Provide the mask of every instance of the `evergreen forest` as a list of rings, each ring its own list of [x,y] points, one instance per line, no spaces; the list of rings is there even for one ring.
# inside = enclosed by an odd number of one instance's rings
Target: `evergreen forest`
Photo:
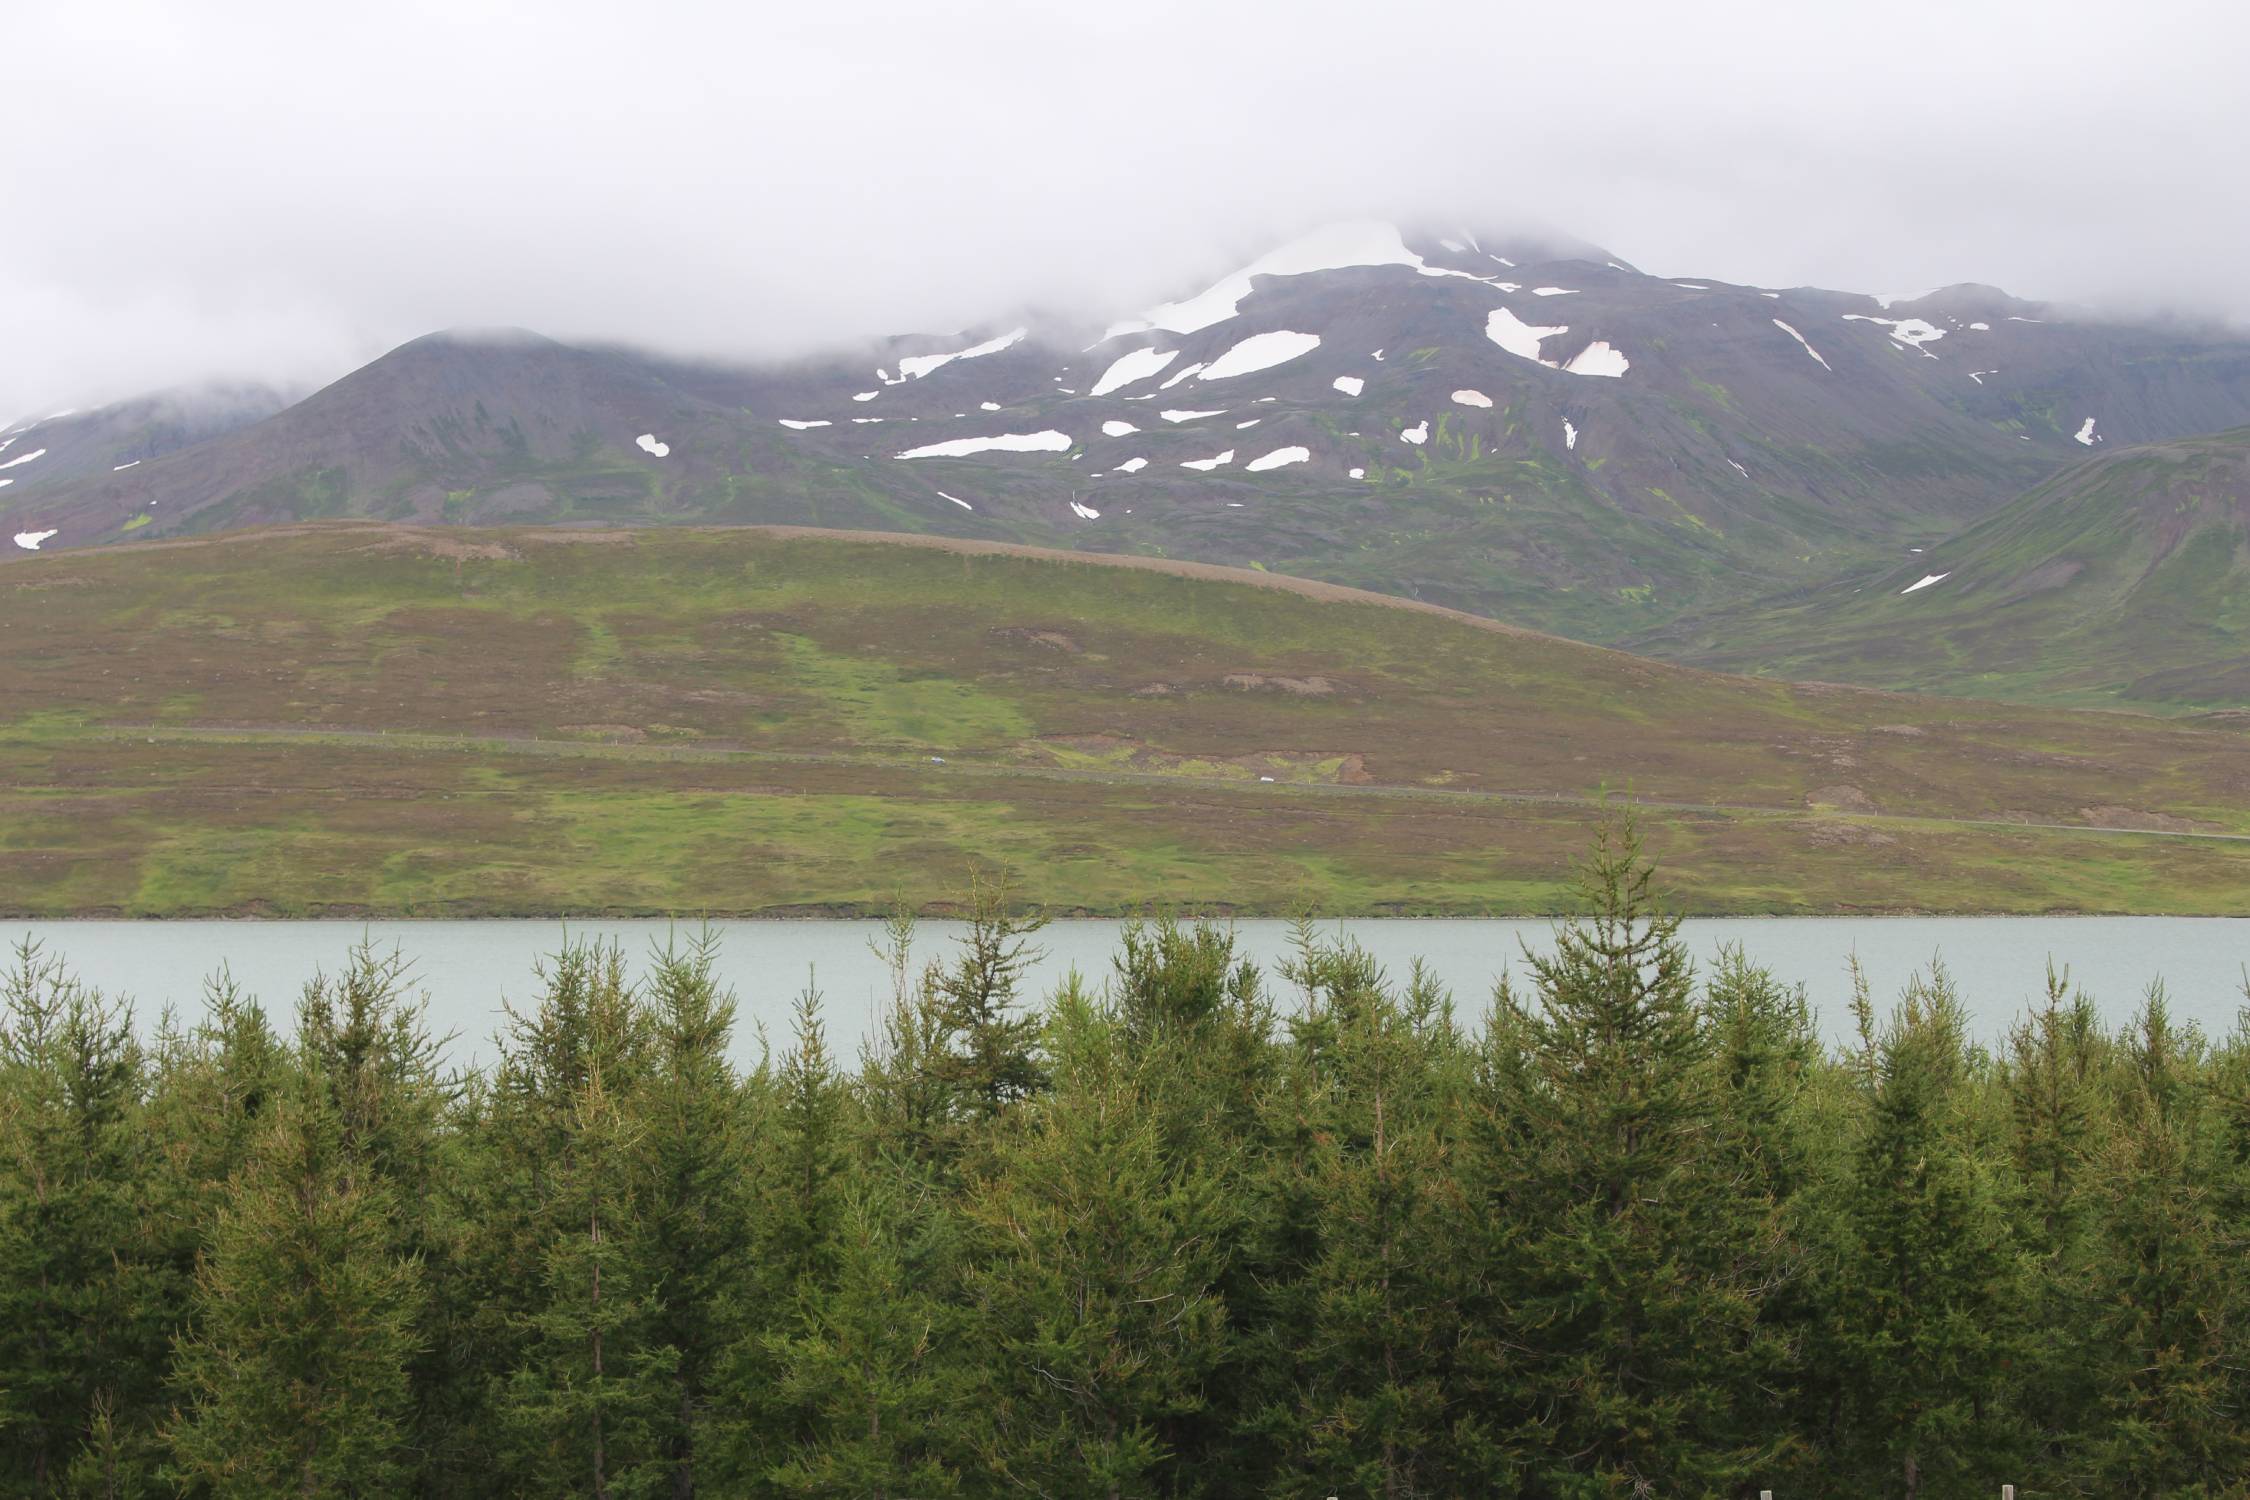
[[[2214,1496],[2250,1493],[2250,1029],[2212,1038],[2176,1023],[2155,986],[2113,1026],[2060,970],[2001,1041],[1980,1042],[1942,965],[1891,998],[1858,989],[1852,1042],[1825,1046],[1804,997],[1742,952],[1694,965],[1628,822],[1614,823],[1583,864],[1579,904],[1550,955],[1516,955],[1495,995],[1461,998],[1306,927],[1292,959],[1261,973],[1219,924],[1156,918],[1126,928],[1110,971],[1027,993],[1039,926],[1002,883],[977,883],[960,942],[922,943],[904,914],[887,927],[893,994],[863,1055],[839,1056],[808,983],[786,1034],[745,1050],[708,935],[669,943],[636,979],[616,947],[566,941],[476,1069],[450,1066],[402,956],[364,945],[275,1011],[217,975],[197,1017],[139,1017],[27,942],[0,986],[0,1486],[6,1496],[1164,1497],[1711,1496]]]

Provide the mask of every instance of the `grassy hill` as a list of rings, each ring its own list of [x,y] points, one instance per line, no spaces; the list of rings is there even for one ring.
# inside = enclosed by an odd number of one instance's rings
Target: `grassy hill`
[[[1028,899],[1059,910],[1114,912],[1168,904],[1241,911],[1539,912],[1556,909],[1607,786],[1647,804],[1652,846],[1687,907],[1708,912],[1884,910],[2250,912],[2250,756],[2239,728],[1778,684],[1681,669],[1410,603],[1258,573],[977,544],[768,530],[482,531],[338,523],[27,558],[0,571],[0,702],[0,889],[16,914],[734,912],[837,911],[946,900],[975,861],[1013,865]]]
[[[2120,450],[2073,468],[1959,534],[1898,566],[1764,603],[1705,616],[1642,644],[1705,665],[1921,690],[2069,704],[2128,705],[2165,712],[2239,708],[2250,701],[2250,427],[2215,435]]]

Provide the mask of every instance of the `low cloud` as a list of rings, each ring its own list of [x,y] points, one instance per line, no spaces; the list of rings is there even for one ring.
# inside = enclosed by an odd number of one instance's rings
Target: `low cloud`
[[[1285,235],[1331,217],[1380,215],[1501,227],[1533,215],[1661,274],[1900,291],[1967,279],[2112,307],[2250,317],[2250,199],[2225,178],[2225,152],[2250,134],[2250,93],[2238,85],[2250,27],[2233,8],[2158,0],[2131,20],[2096,4],[1670,5],[1231,3],[868,5],[781,15],[767,6],[412,3],[381,7],[59,1],[11,13],[9,87],[0,97],[0,413],[100,399],[213,373],[318,381],[432,327],[506,324],[718,355],[773,355],[896,331],[948,331],[1033,307],[1100,315],[1180,294]]]

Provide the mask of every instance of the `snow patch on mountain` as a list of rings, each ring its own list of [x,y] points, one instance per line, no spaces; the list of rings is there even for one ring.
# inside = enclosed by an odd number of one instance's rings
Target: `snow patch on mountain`
[[[16,546],[26,550],[39,550],[43,542],[57,534],[56,529],[16,532],[12,538]]]
[[[1771,320],[1775,326],[1797,342],[1815,360],[1825,368],[1833,369],[1825,359],[1804,337],[1800,332],[1788,323],[1777,318]]]
[[[896,455],[899,460],[941,456],[967,456],[984,451],[1029,452],[1065,452],[1073,445],[1070,437],[1063,432],[1049,429],[1029,434],[1005,434],[989,437],[973,437],[948,440],[905,451]]]
[[[974,510],[973,505],[952,495],[942,491],[936,491],[940,498],[947,500],[965,510]]]
[[[1264,472],[1290,464],[1310,461],[1310,450],[1303,446],[1290,446],[1274,450],[1244,465],[1247,472]]]
[[[906,379],[923,378],[953,361],[980,357],[1003,351],[1024,339],[1028,333],[1028,328],[1019,327],[995,338],[968,348],[944,354],[905,357],[899,361],[900,380],[888,382],[895,384]]]
[[[1145,467],[1148,461],[1145,457],[1137,457],[1115,466],[1116,472],[1125,473],[1135,473]]]
[[[1206,367],[1199,362],[1181,368],[1163,382],[1159,387],[1159,391],[1168,390],[1201,372]]]
[[[668,456],[670,449],[669,444],[658,440],[653,433],[644,433],[635,438],[636,446],[649,455],[660,458]]]
[[[1574,450],[1579,434],[1578,430],[1573,423],[1566,418],[1563,423],[1566,446],[1567,450]]]
[[[1230,378],[1276,366],[1299,357],[1318,347],[1321,341],[1319,335],[1285,330],[1256,334],[1239,342],[1203,369],[1199,378],[1205,382]]]
[[[1425,444],[1428,439],[1429,420],[1425,419],[1413,427],[1405,429],[1399,434],[1402,441],[1417,446]]]
[[[2096,433],[2096,418],[2089,416],[2084,419],[2082,426],[2074,435],[2074,440],[2083,445],[2091,447],[2097,442],[2102,440]]]
[[[1908,586],[1900,591],[1902,596],[1925,588],[1942,581],[1950,575],[1950,571],[1926,575],[1915,583]]]
[[[1941,339],[1946,332],[1919,318],[1893,320],[1858,314],[1843,314],[1842,319],[1846,321],[1864,321],[1888,328],[1890,337],[1901,344],[1919,349],[1920,345]]]
[[[1365,382],[1362,378],[1350,376],[1338,376],[1331,382],[1332,388],[1347,396],[1356,398],[1362,394]]]
[[[1179,466],[1202,471],[1209,471],[1232,462],[1235,457],[1235,449],[1229,449],[1214,457],[1206,459],[1185,461]]]
[[[1626,355],[1606,342],[1596,340],[1562,366],[1565,372],[1579,375],[1620,378],[1630,369],[1630,362]]]
[[[1139,430],[1134,424],[1118,419],[1111,419],[1103,422],[1101,430],[1105,436],[1116,437],[1127,435]]]
[[[1450,399],[1461,405],[1482,408],[1491,408],[1493,404],[1492,400],[1482,392],[1470,388],[1452,391]]]
[[[1111,324],[1104,339],[1157,329],[1183,334],[1196,332],[1237,315],[1243,299],[1251,293],[1256,277],[1284,277],[1366,267],[1398,266],[1426,276],[1461,278],[1488,284],[1492,278],[1429,263],[1407,245],[1398,227],[1385,221],[1362,220],[1329,224],[1276,249],[1233,272],[1191,299],[1157,306],[1138,318]]]
[[[43,447],[31,451],[0,463],[0,469],[7,469],[31,462],[43,456],[48,450]]]
[[[1225,409],[1203,410],[1167,409],[1159,413],[1160,418],[1165,421],[1175,423],[1183,423],[1226,414]]]
[[[1395,225],[1378,221],[1353,221],[1327,225],[1276,249],[1219,280],[1197,296],[1151,309],[1142,319],[1113,324],[1105,337],[1160,328],[1179,334],[1193,333],[1236,315],[1241,300],[1250,294],[1256,276],[1291,276],[1366,266],[1397,265],[1421,269],[1422,259],[1408,248]]]
[[[1540,327],[1525,324],[1508,308],[1500,307],[1488,314],[1486,328],[1488,338],[1507,352],[1537,363],[1549,363],[1541,357],[1540,344],[1546,338],[1567,333],[1568,325]]]
[[[1116,359],[1090,389],[1089,394],[1097,397],[1152,376],[1164,369],[1178,356],[1179,350],[1161,351],[1151,347],[1130,351]]]
[[[139,465],[144,460],[136,459],[123,464],[113,466],[112,472],[120,472]]]
[[[777,419],[780,425],[797,430],[825,427],[832,425],[828,419]]]
[[[1097,509],[1085,505],[1073,499],[1070,503],[1071,510],[1082,519],[1099,519],[1101,512]]]
[[[1543,286],[1532,289],[1532,295],[1543,297],[1548,297],[1578,294],[1578,290],[1556,286]]]
[[[979,409],[984,411],[991,412],[998,411],[1003,409],[1000,403],[988,401],[979,402]]]

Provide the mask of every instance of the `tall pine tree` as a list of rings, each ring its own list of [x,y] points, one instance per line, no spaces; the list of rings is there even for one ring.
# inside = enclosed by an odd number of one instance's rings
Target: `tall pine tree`
[[[1961,1006],[1941,965],[1911,983],[1892,1021],[1869,1048],[1873,1069],[1852,1177],[1842,1190],[1822,1356],[1834,1361],[1837,1377],[1832,1458],[1848,1483],[1864,1494],[1915,1497],[1985,1489],[2011,1477],[2020,1457],[2018,1417],[2005,1398],[2016,1268],[2005,1205],[1968,1110],[1972,1081]]]
[[[2224,1493],[2250,1472],[2250,1444],[2236,1403],[2250,1342],[2241,1323],[2246,1303],[2235,1267],[2242,1233],[2221,1221],[2216,1187],[2217,1144],[2201,1082],[2199,1039],[2175,1029],[2161,985],[2151,987],[2125,1045],[2116,1129],[2098,1165],[2105,1254],[2096,1269],[2089,1304],[2093,1352],[2100,1373],[2098,1409],[2087,1436],[2084,1473],[2091,1491],[2136,1496]]]
[[[1630,818],[1606,824],[1580,880],[1588,914],[1557,929],[1552,953],[1529,953],[1530,993],[1502,985],[1495,1025],[1528,1049],[1519,1136],[1531,1146],[1516,1204],[1532,1226],[1508,1275],[1519,1293],[1505,1302],[1524,1352],[1522,1388],[1536,1416],[1541,1450],[1529,1457],[1533,1493],[1590,1494],[1621,1488],[1663,1493],[1704,1493],[1749,1483],[1773,1464],[1777,1436],[1744,1419],[1742,1402],[1778,1357],[1760,1315],[1776,1274],[1770,1195],[1753,1180],[1739,1179],[1720,1144],[1721,1084],[1677,918],[1661,909]]]
[[[0,1433],[5,1433],[5,1480],[16,1493],[53,1493],[81,1458],[90,1458],[96,1487],[119,1488],[145,1469],[161,1399],[166,1334],[149,1212],[157,1162],[143,1127],[144,1062],[127,1009],[78,981],[29,942],[19,946],[0,998],[0,1332]]]
[[[184,1406],[171,1434],[175,1474],[185,1483],[219,1497],[314,1496],[373,1497],[400,1493],[411,1476],[412,1400],[408,1375],[422,1303],[418,1265],[400,1252],[394,1189],[352,1144],[335,1085],[310,1058],[272,1115],[220,1214],[198,1277],[195,1327],[176,1352]]]

